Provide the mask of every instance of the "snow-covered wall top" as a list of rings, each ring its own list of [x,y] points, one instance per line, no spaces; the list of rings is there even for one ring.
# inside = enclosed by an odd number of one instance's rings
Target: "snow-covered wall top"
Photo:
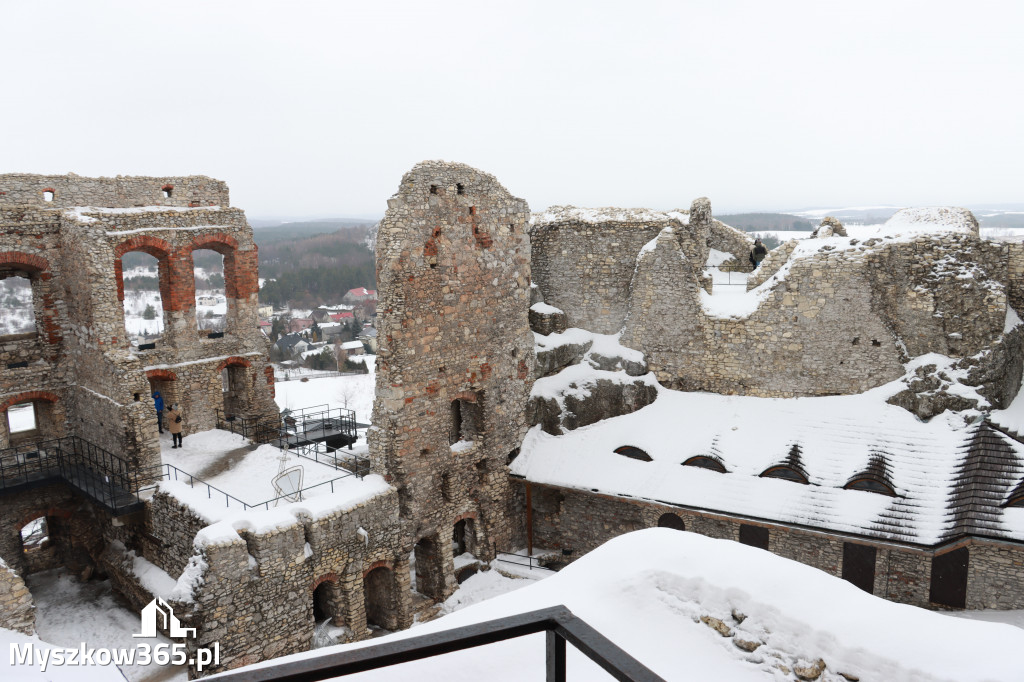
[[[551,206],[542,212],[531,214],[530,224],[542,230],[555,223],[588,223],[592,224],[610,222],[639,223],[649,223],[677,221],[682,224],[689,224],[689,211],[682,209],[665,212],[661,212],[643,208],[634,209],[613,207],[589,208],[581,208],[573,206]]]

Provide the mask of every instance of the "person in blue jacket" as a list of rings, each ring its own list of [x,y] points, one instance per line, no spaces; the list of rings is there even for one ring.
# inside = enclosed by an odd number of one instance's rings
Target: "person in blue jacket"
[[[163,434],[163,418],[164,402],[160,392],[156,391],[152,395],[154,402],[157,416],[159,433]]]

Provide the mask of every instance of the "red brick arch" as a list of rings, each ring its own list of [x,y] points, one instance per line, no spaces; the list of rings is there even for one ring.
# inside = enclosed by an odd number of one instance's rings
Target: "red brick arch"
[[[191,251],[199,249],[208,249],[213,250],[225,255],[238,249],[238,244],[237,239],[230,235],[225,233],[218,232],[205,234],[198,236],[190,242],[187,248]]]
[[[237,239],[229,234],[219,232],[206,234],[197,237],[186,247],[190,252],[199,249],[208,249],[216,251],[224,256],[225,296],[233,299],[244,298],[258,292],[258,279],[257,250],[254,246],[251,250],[240,250]]]
[[[309,589],[313,591],[323,583],[328,582],[338,583],[338,575],[334,572],[330,572],[323,575],[311,582]]]
[[[10,407],[14,405],[29,402],[41,401],[55,403],[60,400],[60,396],[48,391],[30,391],[17,394],[7,399],[2,403],[0,403],[0,412],[6,411]]]
[[[158,259],[159,265],[159,285],[163,307],[168,310],[175,309],[170,305],[173,300],[170,271],[170,258],[174,250],[172,246],[164,240],[148,235],[140,235],[116,244],[114,251],[114,266],[118,300],[124,301],[124,290],[122,257],[125,253],[137,251],[144,252]]]
[[[364,569],[362,575],[364,579],[369,573],[378,568],[385,567],[394,573],[394,568],[393,563],[389,560],[381,560],[373,563]]]
[[[30,272],[35,273],[45,274],[45,279],[49,279],[49,264],[46,259],[38,255],[17,251],[0,251],[0,267],[6,266],[5,269],[15,266]]]
[[[466,512],[456,517],[452,522],[453,526],[460,521],[467,519],[473,519],[474,521],[478,520],[477,512],[473,511],[469,511],[471,512]]]
[[[216,368],[215,372],[219,373],[225,368],[229,366],[243,366],[247,368],[251,366],[251,361],[243,357],[237,356],[231,356],[222,361]]]
[[[166,369],[153,369],[151,370],[147,370],[145,374],[148,379],[164,381],[177,381],[177,377],[174,372]]]

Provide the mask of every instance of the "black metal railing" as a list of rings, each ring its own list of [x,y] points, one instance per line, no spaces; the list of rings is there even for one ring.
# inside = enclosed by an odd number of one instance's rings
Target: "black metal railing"
[[[548,566],[541,563],[540,559],[536,557],[497,551],[495,555],[498,561],[527,568],[534,571],[534,569],[547,571],[552,573],[556,571]]]
[[[323,488],[329,489],[331,493],[335,493],[335,486],[338,482],[350,477],[350,473],[319,483],[302,488],[294,493],[283,495],[259,502],[253,503],[246,502],[235,496],[173,465],[165,463],[151,469],[150,479],[156,481],[141,490],[155,489],[160,481],[177,481],[182,482],[194,489],[206,493],[208,500],[223,500],[226,507],[244,510],[253,509],[268,509],[278,504],[281,500],[290,501],[300,499],[303,494]]]
[[[149,482],[148,474],[133,466],[126,460],[76,435],[32,443],[27,443],[0,451],[0,491],[11,491],[56,480],[64,481],[115,513],[124,513],[141,504],[138,493],[142,485]]]
[[[217,410],[217,427],[238,434],[255,443],[268,443],[307,459],[362,477],[369,473],[370,465],[368,458],[352,454],[339,453],[341,447],[347,447],[350,451],[357,438],[358,425],[352,410],[322,406],[284,411],[277,417],[248,417],[237,415],[227,415],[221,410]]]
[[[662,678],[638,661],[564,606],[557,606],[522,614],[416,637],[253,669],[245,669],[220,675],[217,679],[227,682],[255,681],[298,682],[315,681],[382,668],[490,644],[540,632],[546,632],[546,682],[566,682],[566,641],[571,644],[620,682],[665,682]]]

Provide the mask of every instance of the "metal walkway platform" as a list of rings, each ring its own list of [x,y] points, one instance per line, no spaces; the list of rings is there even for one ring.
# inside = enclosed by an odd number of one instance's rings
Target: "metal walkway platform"
[[[0,496],[53,483],[66,483],[117,516],[129,514],[142,509],[144,505],[138,494],[142,477],[138,471],[129,466],[127,461],[79,437],[67,437],[35,443],[28,443],[0,451]]]

